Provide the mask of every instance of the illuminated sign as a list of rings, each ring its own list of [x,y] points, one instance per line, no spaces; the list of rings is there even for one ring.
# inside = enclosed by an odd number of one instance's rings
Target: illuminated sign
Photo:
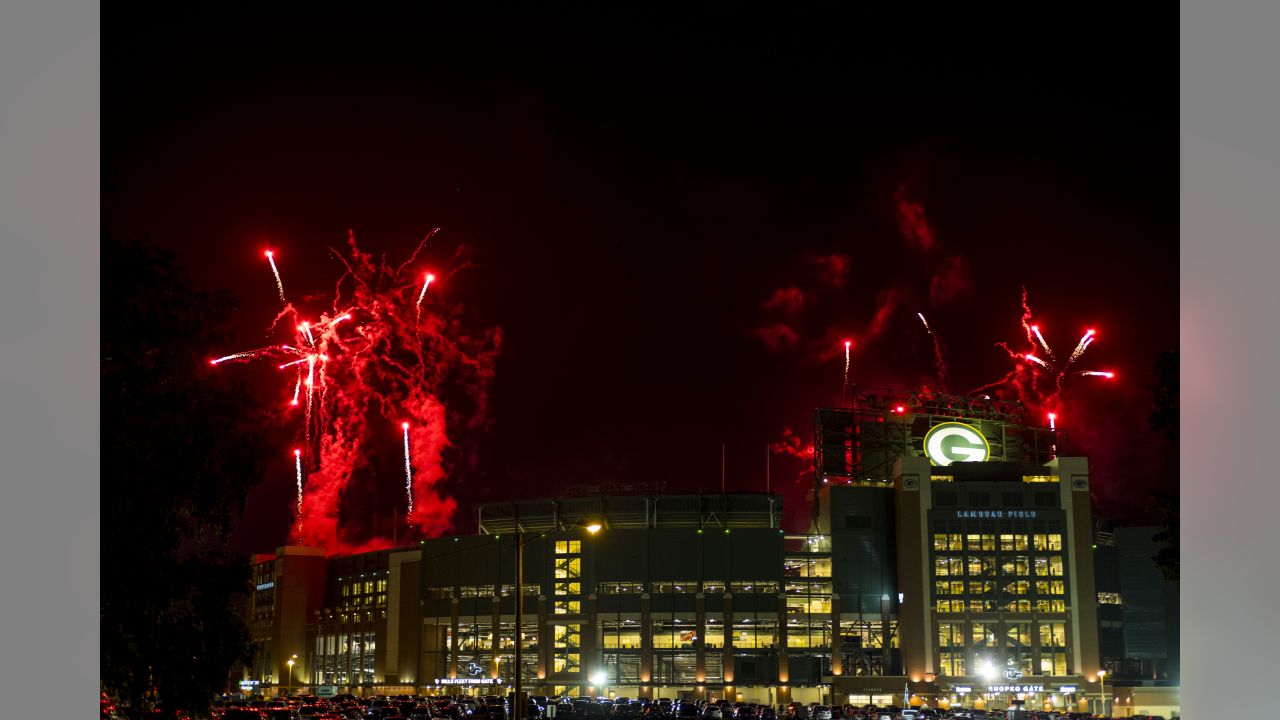
[[[1077,687],[1073,685],[1065,685],[1059,687],[1058,691],[1062,693],[1073,693],[1077,692]]]
[[[960,519],[981,518],[1037,518],[1037,511],[1033,510],[956,510],[955,517]]]
[[[1015,681],[1021,679],[1024,675],[1023,671],[1015,667],[1006,667],[1003,672],[1005,679]]]
[[[966,694],[972,692],[972,686],[953,686],[953,691],[959,694]]]
[[[250,691],[254,688],[260,685],[260,681],[256,680],[244,680],[240,681],[239,686],[243,691]]]
[[[469,676],[476,677],[480,675],[483,671],[483,667],[473,661],[466,664],[464,670]]]
[[[503,684],[503,678],[475,678],[470,677],[466,678],[438,678],[434,679],[434,685],[499,685]]]
[[[934,426],[926,433],[923,443],[925,456],[935,465],[946,466],[956,462],[982,462],[988,460],[990,455],[990,446],[984,436],[973,426],[957,422],[945,422]]]
[[[272,581],[267,582],[256,585],[256,590],[261,591],[270,589],[274,587],[274,582]]]
[[[1044,685],[988,685],[986,691],[993,693],[1038,693],[1044,691]]]

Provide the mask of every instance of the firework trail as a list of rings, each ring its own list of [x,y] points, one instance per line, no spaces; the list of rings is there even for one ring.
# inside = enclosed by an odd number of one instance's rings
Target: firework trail
[[[315,380],[315,369],[316,355],[310,355],[307,357],[308,367],[308,374],[306,378],[305,383],[307,389],[305,430],[307,446],[310,452],[310,436],[312,420]]]
[[[419,294],[415,308],[415,318],[416,322],[420,322],[422,304],[428,288],[435,278],[434,274],[427,273],[424,278],[423,286]]]
[[[217,365],[223,362],[237,359],[257,357],[259,351],[248,351],[246,352],[240,352],[214,359],[210,361],[210,365]]]
[[[299,529],[301,528],[302,507],[303,493],[303,472],[301,454],[301,449],[295,449],[293,452],[295,459],[296,489],[297,493],[296,502],[296,517]]]
[[[940,386],[945,393],[948,385],[947,376],[947,367],[939,338],[932,330],[922,312],[918,312],[917,314],[930,337],[932,342],[936,369],[938,373],[938,378]]]
[[[1050,359],[1054,358],[1053,352],[1045,340],[1041,333],[1038,325],[1031,325],[1031,329],[1043,350]]]
[[[1029,354],[1025,354],[1024,357],[1027,360],[1035,363],[1039,365],[1048,369],[1050,367],[1048,363],[1042,359],[1034,355]]]
[[[1089,328],[1081,338],[1064,366],[1064,370],[1069,367],[1084,354],[1088,346],[1092,343],[1095,338],[1095,331]]]
[[[405,487],[408,501],[407,506],[407,517],[412,517],[413,513],[413,499],[412,470],[410,454],[409,427],[409,422],[402,423],[404,449]]]
[[[280,300],[282,305],[287,307],[288,304],[286,299],[280,274],[274,260],[273,251],[267,250],[265,254],[274,276]]]
[[[849,375],[851,352],[851,346],[852,342],[849,340],[844,340],[844,353],[845,359],[843,381],[843,387],[845,391],[847,391],[849,380]]]
[[[1017,351],[1004,342],[996,343],[997,347],[1003,349],[1015,363],[1014,368],[999,379],[970,391],[971,396],[999,386],[1010,386],[1020,401],[1033,408],[1057,408],[1066,379],[1078,377],[1093,377],[1114,378],[1115,373],[1108,371],[1069,372],[1070,368],[1086,351],[1097,338],[1097,332],[1091,328],[1085,332],[1066,361],[1059,364],[1051,347],[1042,334],[1038,324],[1032,324],[1033,315],[1028,303],[1026,289],[1023,287],[1021,324],[1025,332],[1028,346],[1025,350]],[[1042,389],[1042,382],[1052,387],[1048,390]],[[1050,422],[1054,422],[1056,415],[1050,412]],[[1042,349],[1045,357],[1035,354]]]
[[[322,548],[330,554],[391,547],[391,538],[372,535],[365,519],[344,518],[344,496],[349,493],[373,494],[375,498],[399,489],[387,486],[379,469],[390,463],[387,423],[405,421],[406,492],[410,503],[408,523],[411,532],[428,538],[449,531],[457,502],[446,493],[446,481],[473,470],[477,459],[456,444],[488,428],[488,393],[502,336],[498,328],[469,329],[460,306],[439,300],[425,314],[419,284],[427,285],[422,272],[412,270],[413,258],[397,268],[362,251],[349,232],[347,254],[336,253],[346,270],[335,286],[332,310],[313,315],[288,303],[270,324],[271,332],[290,332],[269,347],[228,355],[209,362],[214,365],[233,359],[269,359],[276,367],[295,367],[295,384],[290,408],[301,404],[304,386],[306,413],[299,419],[297,464],[305,479],[293,541]]]

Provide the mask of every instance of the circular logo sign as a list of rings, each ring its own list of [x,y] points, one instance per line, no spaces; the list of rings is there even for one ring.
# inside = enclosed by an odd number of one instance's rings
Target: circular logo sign
[[[924,453],[933,464],[943,466],[949,465],[954,462],[984,462],[990,457],[990,447],[984,436],[975,428],[967,424],[956,422],[946,422],[933,426],[924,437]]]

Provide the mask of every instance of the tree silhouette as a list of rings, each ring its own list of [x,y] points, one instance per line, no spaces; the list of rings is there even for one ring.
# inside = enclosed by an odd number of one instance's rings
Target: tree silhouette
[[[213,372],[208,353],[221,341],[217,328],[233,306],[228,296],[197,292],[169,254],[144,245],[103,236],[101,374],[102,416],[101,677],[104,689],[124,702],[135,717],[158,702],[167,713],[205,711],[214,693],[224,690],[231,667],[248,656],[248,629],[236,606],[236,596],[248,591],[249,572],[246,560],[228,552],[226,542],[232,525],[242,512],[245,495],[260,475],[265,450],[254,425],[265,416],[231,374]]]
[[[1176,446],[1179,439],[1179,357],[1177,351],[1166,351],[1158,355],[1151,378],[1152,407],[1148,420],[1153,431],[1171,441]],[[1180,548],[1179,543],[1180,503],[1176,492],[1158,492],[1153,494],[1161,515],[1161,529],[1152,539],[1165,544],[1153,558],[1167,580],[1175,582],[1179,579]]]

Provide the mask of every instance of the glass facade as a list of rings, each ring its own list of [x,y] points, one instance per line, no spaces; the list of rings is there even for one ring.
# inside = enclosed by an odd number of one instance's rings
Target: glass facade
[[[971,495],[1009,506],[1033,507],[1030,499],[998,488],[974,490],[962,479],[948,481],[944,490],[958,496],[954,509],[924,508],[924,534],[916,534],[921,566],[895,555],[904,535],[893,515],[852,504],[830,534],[786,535],[776,529],[746,528],[729,533],[660,529],[630,534],[610,529],[597,537],[562,529],[525,547],[523,625],[516,627],[514,533],[423,542],[420,577],[420,616],[410,621],[408,595],[394,587],[384,551],[378,568],[358,556],[340,560],[358,571],[327,580],[324,605],[306,639],[306,674],[317,684],[367,687],[384,681],[379,667],[396,661],[385,682],[521,677],[531,693],[601,694],[607,689],[625,696],[694,688],[821,688],[862,677],[863,687],[917,673],[970,683],[986,664],[1031,676],[1066,676],[1074,657],[1067,537],[1060,510],[1039,504],[1039,517],[976,515]],[[902,609],[918,605],[896,585],[903,571],[925,578],[922,614],[908,619]],[[908,670],[908,658],[923,632],[928,668]],[[255,565],[254,582],[272,584],[272,564]],[[275,612],[266,597],[251,607],[254,618]],[[402,614],[397,629],[386,616],[392,605]],[[1098,603],[1119,602],[1118,594],[1097,594]],[[521,646],[521,667],[515,667],[516,642]],[[398,632],[398,646],[386,640],[389,632]],[[590,684],[603,674],[603,688]]]
[[[983,663],[1016,669],[1026,675],[1066,675],[1065,622],[1052,618],[1066,612],[1067,580],[1065,576],[1064,539],[1060,521],[1052,519],[996,518],[939,518],[933,522],[929,545],[932,570],[932,604],[937,618],[934,629],[937,637],[936,666],[940,675],[958,677],[974,674]],[[1022,504],[1015,492],[1002,499],[1009,505]],[[1028,476],[1026,482],[1044,482],[1043,478]]]

